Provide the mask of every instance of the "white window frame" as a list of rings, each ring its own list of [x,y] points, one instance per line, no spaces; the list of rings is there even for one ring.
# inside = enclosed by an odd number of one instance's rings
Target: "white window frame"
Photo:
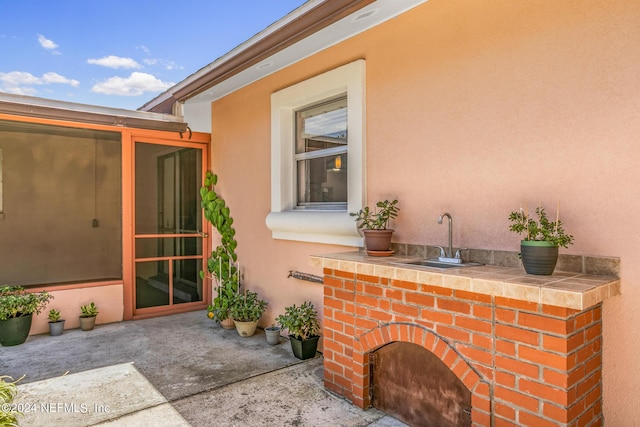
[[[271,212],[267,215],[266,223],[274,239],[280,239],[351,246],[362,246],[362,240],[354,221],[348,212],[356,212],[364,206],[365,194],[365,60],[357,60],[286,88],[272,94],[271,99]],[[348,133],[348,182],[347,186],[348,198],[346,211],[296,209],[295,116],[295,111],[307,106],[344,93],[347,93],[348,113],[347,123]]]

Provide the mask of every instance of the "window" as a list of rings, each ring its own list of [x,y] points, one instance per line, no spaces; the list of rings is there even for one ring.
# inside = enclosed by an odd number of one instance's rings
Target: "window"
[[[296,112],[296,129],[297,133],[295,158],[297,167],[297,208],[307,208],[343,210],[347,209],[347,138],[347,100],[345,95],[335,100],[324,101]]]
[[[271,100],[272,125],[271,146],[271,210],[266,219],[267,226],[272,230],[272,238],[353,246],[362,246],[362,239],[349,212],[359,211],[364,202],[365,90],[365,60],[358,60],[273,93]]]

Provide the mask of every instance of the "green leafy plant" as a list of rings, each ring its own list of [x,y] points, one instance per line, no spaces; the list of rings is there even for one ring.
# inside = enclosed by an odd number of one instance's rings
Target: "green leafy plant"
[[[98,315],[99,313],[98,307],[96,306],[94,302],[91,302],[91,303],[87,305],[83,305],[80,307],[81,311],[81,316],[79,317],[93,317]]]
[[[320,330],[320,326],[317,317],[317,312],[311,302],[307,301],[300,306],[293,305],[285,308],[285,313],[278,316],[276,320],[279,325],[284,329],[287,329],[289,334],[301,340],[305,340],[318,335]]]
[[[202,280],[207,274],[217,282],[215,289],[217,294],[208,308],[208,316],[218,321],[224,320],[230,317],[231,300],[237,295],[240,285],[240,272],[237,265],[235,230],[233,226],[233,219],[230,214],[230,210],[223,199],[216,193],[215,188],[218,179],[216,175],[207,170],[204,185],[200,188],[201,204],[205,218],[218,232],[220,236],[220,243],[211,253],[207,260],[207,270],[199,272]]]
[[[0,320],[6,320],[10,318],[14,318],[32,314],[39,314],[53,297],[47,291],[35,292],[29,292],[22,287],[18,286],[4,286],[0,288]]]
[[[397,206],[398,200],[389,201],[389,200],[376,202],[376,207],[372,211],[368,206],[355,213],[350,213],[350,216],[354,216],[357,224],[357,228],[362,228],[374,230],[378,230],[387,229],[389,225],[389,220],[397,217],[399,210]]]
[[[257,293],[247,290],[244,291],[246,292],[237,294],[232,299],[230,305],[230,315],[234,320],[244,322],[253,322],[258,321],[267,308],[268,304],[265,300],[260,299]]]
[[[48,321],[53,323],[57,322],[61,320],[61,313],[60,311],[55,309],[51,309],[49,312],[48,317]]]
[[[527,212],[522,210],[511,212],[509,219],[512,223],[508,229],[523,236],[523,240],[528,241],[546,241],[551,243],[556,246],[567,248],[569,244],[572,244],[574,237],[565,232],[562,222],[557,217],[556,221],[550,221],[543,207],[538,207],[534,210],[537,216],[537,220],[531,217]]]
[[[22,414],[11,405],[18,392],[16,383],[20,380],[15,381],[10,376],[0,376],[0,426],[14,427],[18,427],[18,416]]]

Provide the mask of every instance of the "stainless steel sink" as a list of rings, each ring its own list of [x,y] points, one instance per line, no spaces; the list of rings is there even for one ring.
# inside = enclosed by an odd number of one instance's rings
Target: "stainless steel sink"
[[[481,263],[472,262],[460,263],[450,263],[438,261],[437,259],[424,259],[422,260],[411,261],[401,262],[395,262],[392,264],[402,265],[406,265],[424,267],[430,267],[443,269],[456,268],[462,268],[478,266],[484,265]]]

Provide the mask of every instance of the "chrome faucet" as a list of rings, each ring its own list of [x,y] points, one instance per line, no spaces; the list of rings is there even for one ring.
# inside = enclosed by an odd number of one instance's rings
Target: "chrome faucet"
[[[438,224],[442,224],[443,223],[443,219],[445,216],[448,217],[448,253],[444,251],[445,250],[441,247],[440,246],[441,252],[441,256],[444,252],[444,257],[446,257],[453,258],[452,235],[452,219],[451,215],[447,212],[444,213],[438,217]]]
[[[448,253],[444,248],[440,246],[435,246],[440,249],[440,257],[437,259],[442,262],[457,263],[462,263],[461,251],[465,249],[459,249],[454,256],[452,241],[452,219],[451,215],[447,211],[438,217],[438,224],[442,224],[445,216],[448,218]]]

